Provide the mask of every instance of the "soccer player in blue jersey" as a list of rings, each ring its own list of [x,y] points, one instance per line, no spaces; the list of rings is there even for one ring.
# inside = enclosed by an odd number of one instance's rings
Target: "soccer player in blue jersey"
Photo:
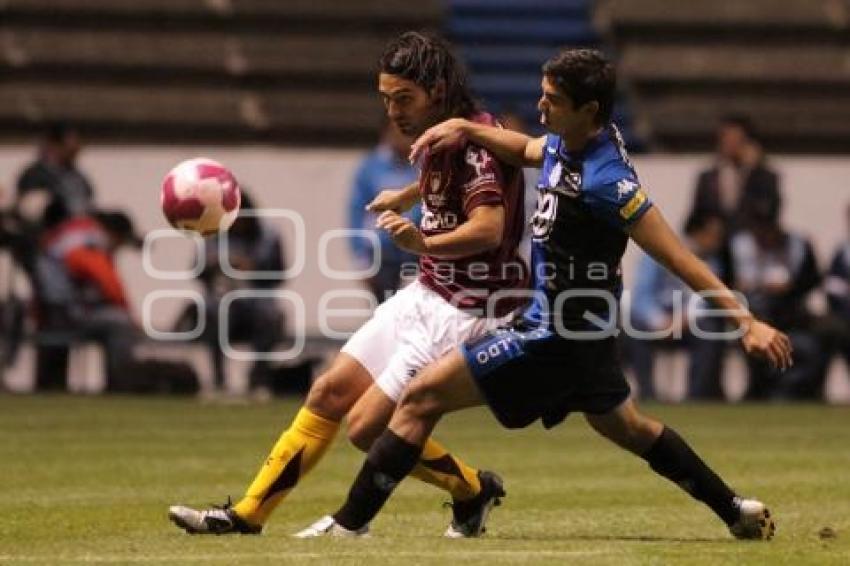
[[[681,243],[643,188],[627,156],[618,131],[610,121],[615,92],[615,69],[598,51],[581,49],[562,51],[543,65],[542,96],[538,105],[548,135],[535,139],[520,134],[455,118],[427,130],[413,146],[413,155],[427,150],[433,154],[463,138],[484,147],[509,164],[542,167],[537,210],[533,218],[532,269],[535,285],[531,306],[509,326],[468,342],[422,371],[404,392],[387,430],[373,444],[343,506],[333,515],[334,527],[321,534],[345,534],[363,527],[377,514],[395,487],[415,467],[423,444],[443,414],[486,403],[504,426],[518,429],[540,419],[547,428],[557,425],[571,412],[581,411],[594,430],[644,459],[655,472],[672,481],[715,512],[737,538],[766,539],[773,535],[774,523],[764,503],[737,495],[671,428],[638,411],[618,361],[613,334],[617,303],[622,285],[619,266],[629,238],[696,291],[714,295],[712,301],[730,318],[747,353],[768,359],[775,367],[786,368],[792,363],[790,343],[786,335],[753,318],[714,274]]]

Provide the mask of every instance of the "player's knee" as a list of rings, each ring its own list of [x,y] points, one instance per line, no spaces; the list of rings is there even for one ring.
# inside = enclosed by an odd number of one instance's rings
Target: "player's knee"
[[[635,412],[625,414],[596,416],[587,414],[587,420],[596,431],[623,448],[638,454],[645,452],[651,445],[660,433],[661,425],[655,420]]]
[[[658,421],[650,417],[643,415],[639,415],[639,417],[633,425],[633,431],[632,435],[635,441],[638,450],[643,451],[649,448],[660,435],[663,429],[663,425]]]
[[[351,395],[345,386],[344,382],[331,374],[325,373],[314,382],[308,394],[306,405],[310,410],[316,412],[325,417],[337,420],[342,419],[351,407],[356,399],[350,399]]]

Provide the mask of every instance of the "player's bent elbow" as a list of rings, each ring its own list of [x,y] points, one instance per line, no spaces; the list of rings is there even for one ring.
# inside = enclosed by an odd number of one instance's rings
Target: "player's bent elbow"
[[[497,231],[492,229],[483,232],[480,239],[480,243],[482,247],[482,251],[489,251],[497,249],[501,246],[503,239],[503,231],[500,227]]]

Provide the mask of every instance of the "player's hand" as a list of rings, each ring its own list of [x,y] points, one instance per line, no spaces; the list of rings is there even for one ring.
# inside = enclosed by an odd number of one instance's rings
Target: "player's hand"
[[[415,163],[422,154],[426,151],[435,153],[458,144],[464,135],[464,129],[468,123],[467,119],[453,118],[436,125],[425,131],[411,146],[409,157],[410,163]]]
[[[385,211],[378,218],[376,224],[377,227],[386,231],[398,247],[409,252],[420,255],[426,253],[427,249],[424,237],[416,225],[410,220],[393,211]]]
[[[378,213],[386,211],[392,211],[399,213],[405,210],[405,200],[403,196],[403,191],[395,190],[382,190],[371,202],[366,205],[366,210],[374,213]]]
[[[774,368],[785,370],[793,365],[791,342],[787,335],[767,324],[757,320],[752,320],[746,332],[742,338],[742,342],[745,350],[749,354],[766,359]]]

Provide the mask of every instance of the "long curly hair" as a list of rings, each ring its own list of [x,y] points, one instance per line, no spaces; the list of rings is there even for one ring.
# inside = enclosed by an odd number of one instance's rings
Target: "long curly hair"
[[[444,85],[444,93],[443,105],[446,116],[468,117],[478,110],[478,106],[469,88],[466,70],[463,65],[454,54],[446,41],[437,35],[413,31],[404,33],[388,43],[379,61],[379,72],[394,75],[413,82],[431,94],[438,85]]]

